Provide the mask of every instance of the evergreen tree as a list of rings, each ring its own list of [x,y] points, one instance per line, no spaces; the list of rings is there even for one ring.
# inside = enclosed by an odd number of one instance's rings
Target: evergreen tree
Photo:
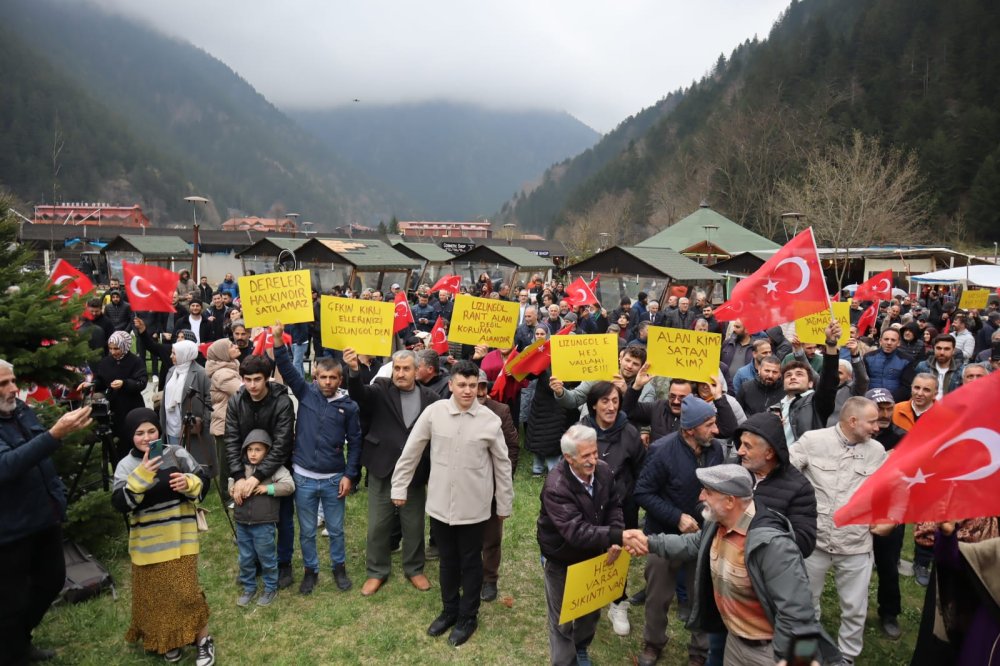
[[[399,234],[399,222],[397,216],[393,215],[390,222],[388,230],[390,234]]]

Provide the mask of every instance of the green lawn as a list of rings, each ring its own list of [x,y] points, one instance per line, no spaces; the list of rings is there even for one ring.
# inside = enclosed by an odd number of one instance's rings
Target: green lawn
[[[515,482],[515,514],[506,524],[499,594],[510,601],[482,604],[479,629],[469,643],[457,649],[449,647],[444,636],[433,640],[424,631],[440,610],[436,560],[429,562],[426,572],[435,587],[428,593],[419,593],[405,580],[395,553],[393,574],[387,584],[372,598],[363,598],[359,591],[365,575],[364,560],[366,501],[364,489],[349,498],[346,523],[348,568],[356,587],[346,594],[336,590],[328,569],[321,570],[320,585],[311,597],[301,597],[296,592],[302,566],[296,544],[296,585],[280,594],[276,603],[267,609],[236,607],[237,552],[214,490],[206,504],[211,510],[211,530],[202,536],[200,575],[212,613],[210,623],[220,664],[334,664],[354,662],[369,664],[540,664],[548,662],[544,589],[534,529],[542,480],[531,478],[524,460]],[[57,664],[99,665],[164,663],[123,640],[130,613],[129,563],[122,532],[107,535],[97,553],[111,569],[117,583],[118,601],[108,595],[79,605],[53,607],[36,634],[36,644],[58,650]],[[863,654],[858,664],[885,665],[908,664],[913,648],[924,591],[910,578],[902,578],[904,638],[895,642],[882,638],[874,608],[874,580]],[[631,664],[641,648],[643,610],[638,607],[631,609],[632,633],[627,639],[614,635],[606,618],[602,618],[591,652],[595,664]],[[686,634],[671,608],[672,639],[660,664],[686,664]],[[829,584],[823,602],[823,623],[834,636],[838,614],[835,593]],[[642,588],[642,561],[632,561],[629,591]],[[194,653],[189,649],[183,663],[194,664]],[[912,540],[907,536],[904,558],[912,551]],[[325,553],[326,539],[320,536],[321,556]]]

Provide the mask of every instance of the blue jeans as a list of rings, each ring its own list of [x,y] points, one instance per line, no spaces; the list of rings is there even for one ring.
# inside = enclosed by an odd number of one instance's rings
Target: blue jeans
[[[236,528],[239,559],[240,582],[246,592],[255,592],[257,588],[256,575],[256,565],[259,561],[265,591],[277,591],[278,569],[275,534],[276,530],[274,523],[252,524],[237,523]]]
[[[304,367],[304,363],[305,355],[308,349],[309,344],[307,341],[303,343],[294,343],[291,345],[293,365],[301,376],[305,378]]]
[[[550,471],[555,467],[561,456],[546,456],[544,457],[538,454],[533,454],[532,471],[533,474],[540,474],[547,470]]]
[[[322,503],[326,525],[330,537],[329,552],[332,567],[343,564],[346,558],[344,531],[345,500],[338,497],[339,485],[344,474],[339,473],[327,479],[313,479],[294,473],[294,479],[296,487],[294,496],[297,510],[300,534],[299,539],[303,560],[304,568],[317,572],[319,567],[316,543],[317,517],[318,506]]]

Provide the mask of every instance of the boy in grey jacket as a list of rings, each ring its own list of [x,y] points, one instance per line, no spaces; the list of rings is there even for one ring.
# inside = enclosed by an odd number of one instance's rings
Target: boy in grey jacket
[[[248,498],[241,500],[234,498],[240,574],[239,579],[243,589],[236,603],[242,607],[248,606],[257,591],[256,575],[258,562],[264,585],[264,591],[257,601],[258,606],[268,606],[278,594],[278,571],[276,533],[280,504],[278,498],[291,495],[295,489],[294,481],[290,473],[280,465],[272,476],[263,480]],[[258,465],[266,456],[273,443],[270,435],[262,429],[255,429],[248,434],[243,443],[242,454],[247,479],[253,475]],[[235,480],[230,477],[229,488],[231,493]]]

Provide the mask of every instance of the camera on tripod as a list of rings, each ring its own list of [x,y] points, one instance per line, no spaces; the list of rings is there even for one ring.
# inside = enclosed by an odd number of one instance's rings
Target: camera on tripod
[[[92,398],[88,403],[91,407],[91,417],[100,424],[110,426],[111,422],[111,412],[110,405],[107,399],[101,398]]]

